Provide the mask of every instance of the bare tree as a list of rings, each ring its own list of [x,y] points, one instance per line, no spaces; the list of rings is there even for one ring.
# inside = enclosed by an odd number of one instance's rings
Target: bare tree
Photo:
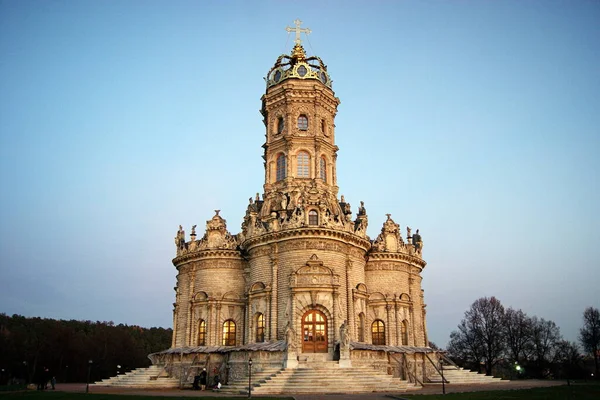
[[[598,378],[599,372],[600,337],[600,312],[597,308],[591,307],[587,307],[583,314],[584,324],[580,331],[580,336],[579,338],[585,351],[593,355],[595,367],[595,377]]]
[[[558,344],[562,339],[558,326],[552,321],[541,318],[539,320],[535,315],[532,319],[532,335],[533,357],[540,376],[545,377],[549,374],[548,365],[553,361],[556,354]]]
[[[505,312],[504,324],[506,329],[506,336],[507,354],[513,361],[521,362],[527,357],[527,349],[530,348],[532,329],[532,320],[521,310],[515,310],[512,308],[508,308]]]
[[[450,333],[450,341],[448,345],[448,352],[451,357],[458,361],[466,362],[473,365],[480,373],[480,363],[483,358],[483,347],[480,340],[474,331],[467,326],[467,322],[464,318],[458,326],[458,330]]]
[[[489,298],[485,297],[477,300],[472,304],[470,309],[465,312],[465,317],[458,327],[458,331],[452,332],[449,346],[449,350],[452,354],[456,352],[468,357],[468,359],[475,362],[484,361],[487,375],[491,375],[493,366],[499,361],[503,353],[505,345],[504,312],[504,308],[499,300],[494,297]]]
[[[556,349],[555,362],[556,366],[559,370],[559,372],[562,377],[567,379],[567,383],[570,384],[569,379],[573,378],[577,370],[581,363],[581,357],[578,345],[576,343],[565,340],[561,340],[556,345]]]

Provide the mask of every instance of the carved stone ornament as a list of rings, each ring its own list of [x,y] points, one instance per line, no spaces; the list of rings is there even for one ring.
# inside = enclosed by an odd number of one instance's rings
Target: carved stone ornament
[[[322,261],[314,254],[305,266],[301,267],[292,273],[290,277],[290,285],[293,287],[336,287],[340,285],[340,275],[334,274],[332,270],[324,266]]]

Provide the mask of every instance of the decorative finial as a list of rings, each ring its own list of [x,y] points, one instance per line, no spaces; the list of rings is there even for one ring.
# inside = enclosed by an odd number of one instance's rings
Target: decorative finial
[[[293,23],[297,26],[294,28],[287,26],[285,30],[289,33],[295,31],[295,39],[294,41],[296,45],[301,45],[301,41],[300,36],[301,33],[305,33],[307,35],[311,33],[311,30],[308,28],[300,28],[302,21],[298,19],[296,19]]]
[[[220,210],[214,210],[216,215],[214,216],[219,216],[219,214]]]
[[[391,214],[384,214],[387,216],[387,220],[390,220],[391,218]]]

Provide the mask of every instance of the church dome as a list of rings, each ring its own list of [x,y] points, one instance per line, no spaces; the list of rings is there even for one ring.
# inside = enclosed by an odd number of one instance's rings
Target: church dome
[[[300,28],[301,21],[295,20],[296,28],[287,27],[286,30],[290,32],[294,31],[296,34],[295,45],[290,55],[283,54],[279,56],[274,65],[267,74],[266,80],[268,88],[288,79],[306,79],[317,80],[331,89],[331,80],[327,72],[327,67],[319,57],[315,56],[307,57],[304,49],[301,44],[300,33],[310,34],[310,30]]]

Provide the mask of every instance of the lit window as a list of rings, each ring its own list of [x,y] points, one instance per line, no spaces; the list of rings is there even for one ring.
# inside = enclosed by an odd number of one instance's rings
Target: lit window
[[[310,212],[309,210],[309,225],[314,225],[314,226],[318,225],[318,214],[315,210],[311,210]]]
[[[321,157],[320,162],[320,178],[325,182],[327,181],[326,176],[326,161],[324,157]]]
[[[205,346],[206,344],[206,323],[204,320],[200,320],[199,326],[198,329],[198,346]]]
[[[222,345],[225,346],[235,346],[236,344],[236,326],[235,322],[231,320],[228,320],[224,322],[223,327],[223,336]]]
[[[284,128],[284,121],[283,117],[279,117],[277,121],[277,134],[279,134],[283,132]]]
[[[408,324],[406,320],[402,322],[401,329],[401,335],[402,345],[408,346]]]
[[[257,314],[256,323],[256,342],[264,342],[265,338],[265,325],[264,316],[261,312]]]
[[[286,160],[285,155],[281,154],[280,154],[277,159],[276,166],[277,166],[276,171],[276,180],[278,181],[282,180],[286,178]]]
[[[298,121],[298,129],[303,130],[307,130],[308,128],[308,119],[306,115],[303,114],[299,116]]]
[[[298,170],[297,177],[302,178],[309,178],[309,154],[305,152],[300,152],[298,153],[297,162],[298,163],[297,170]]]
[[[385,326],[382,320],[377,320],[373,322],[372,327],[372,343],[375,345],[385,345]]]

